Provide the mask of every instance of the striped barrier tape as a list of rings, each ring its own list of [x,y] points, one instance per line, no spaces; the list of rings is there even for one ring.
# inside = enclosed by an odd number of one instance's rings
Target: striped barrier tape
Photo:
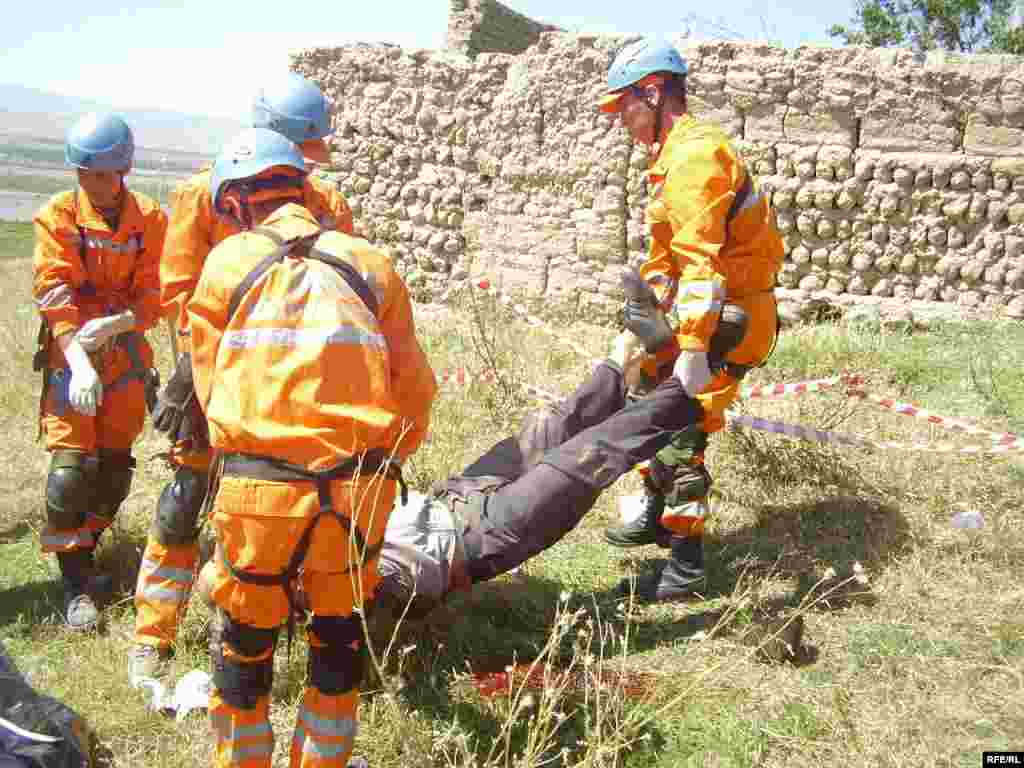
[[[987,446],[981,445],[960,446],[950,443],[911,443],[895,441],[874,441],[858,436],[819,430],[767,419],[730,413],[725,413],[728,426],[767,432],[815,442],[850,446],[882,450],[894,450],[906,452],[948,453],[971,454],[1002,454],[1020,451],[1024,451],[1024,439]]]
[[[826,378],[799,382],[742,386],[739,395],[740,400],[786,398],[846,386],[846,397],[860,399],[897,414],[914,418],[945,429],[988,440],[993,444],[960,446],[950,443],[926,443],[891,441],[875,441],[859,436],[826,431],[763,418],[726,412],[726,421],[730,427],[745,428],[817,442],[882,450],[917,452],[977,454],[1002,454],[1024,450],[1024,439],[1013,433],[992,431],[958,418],[940,415],[913,404],[875,395],[862,388],[866,381],[861,376],[845,374]],[[501,296],[486,278],[474,284],[480,290],[494,296],[525,322],[571,348],[592,363],[600,362],[600,358],[593,358],[588,351],[548,326],[539,318],[529,314],[523,305],[513,304],[507,296]],[[454,383],[464,387],[474,382],[495,382],[497,377],[489,373],[471,375],[464,369],[444,371],[438,378],[441,384]],[[557,403],[561,398],[534,385],[524,383],[522,390],[544,401]]]

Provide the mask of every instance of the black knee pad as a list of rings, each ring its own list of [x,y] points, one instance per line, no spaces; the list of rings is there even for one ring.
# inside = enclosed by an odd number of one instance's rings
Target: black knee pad
[[[93,513],[112,521],[121,504],[129,494],[136,463],[130,452],[101,452],[97,474]]]
[[[96,457],[72,451],[54,451],[52,457],[46,488],[46,506],[48,523],[53,528],[59,530],[77,529],[83,524],[92,506],[98,462]]]
[[[236,621],[221,610],[221,641],[231,647],[232,650],[244,656],[253,657],[275,648],[279,632],[278,628],[268,629],[252,627]]]
[[[275,647],[278,633],[277,629],[260,629],[237,623],[221,610],[220,642],[213,643],[211,649],[213,672],[213,681],[218,693],[225,702],[236,708],[250,710],[255,708],[260,698],[270,693],[273,681],[273,654],[264,660],[253,663],[243,663],[233,658],[225,658],[224,645],[245,656],[256,656]]]
[[[172,481],[163,489],[158,504],[153,526],[153,534],[160,543],[166,546],[179,546],[193,543],[198,537],[198,519],[206,496],[208,475],[185,466],[178,468]]]
[[[309,628],[309,633],[324,645],[318,647],[310,644],[308,672],[310,684],[324,695],[336,696],[357,689],[363,677],[363,630],[359,617],[314,616]]]

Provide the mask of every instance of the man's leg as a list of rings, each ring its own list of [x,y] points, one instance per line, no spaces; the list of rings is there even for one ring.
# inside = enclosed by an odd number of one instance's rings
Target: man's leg
[[[434,485],[434,495],[452,494],[462,497],[474,492],[487,492],[516,479],[538,464],[546,451],[562,444],[583,430],[601,423],[624,406],[626,393],[623,370],[636,365],[634,342],[623,333],[614,341],[608,358],[597,365],[591,375],[566,399],[555,405],[544,405],[526,415],[517,438],[507,438],[496,444],[459,474]]]
[[[670,378],[647,398],[634,402],[544,453],[541,462],[523,476],[485,497],[479,523],[467,529],[464,535],[468,571],[472,581],[488,580],[517,566],[557,542],[578,524],[603,490],[638,463],[651,458],[667,444],[673,434],[695,423],[702,415],[699,405],[686,395],[678,381]]]
[[[363,633],[362,621],[355,609],[367,611],[374,601],[379,578],[377,557],[357,556],[352,535],[333,519],[322,519],[313,533],[302,576],[303,589],[313,615],[306,634],[310,644],[307,683],[297,716],[290,754],[290,768],[345,768],[349,761],[358,727],[359,689],[364,672]],[[346,510],[353,530],[358,530],[367,548],[374,549],[381,542],[397,489],[393,481],[374,478],[361,478],[357,481],[337,481],[332,486],[332,500],[337,510]]]
[[[148,536],[137,583],[135,598],[136,611],[135,644],[129,654],[129,675],[133,684],[142,679],[156,677],[164,673],[180,621],[186,609],[193,582],[198,555],[199,515],[205,499],[208,476],[203,461],[196,461],[202,470],[186,464],[178,465],[174,477],[162,491]]]

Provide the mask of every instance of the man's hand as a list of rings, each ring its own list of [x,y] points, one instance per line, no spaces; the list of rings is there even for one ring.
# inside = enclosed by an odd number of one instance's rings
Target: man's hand
[[[62,344],[64,354],[71,371],[71,377],[69,385],[69,401],[71,406],[80,413],[87,416],[95,416],[98,406],[102,403],[103,387],[101,380],[91,363],[87,353],[75,338],[71,338],[68,342]],[[61,338],[68,338],[69,334]]]
[[[193,450],[204,450],[208,445],[208,435],[205,415],[199,405],[195,394],[190,354],[185,353],[180,356],[174,371],[162,393],[153,412],[154,427],[159,431],[165,433],[172,442],[190,442]]]
[[[645,356],[645,352],[639,338],[633,333],[627,330],[620,333],[612,340],[607,359],[616,364],[621,368],[624,376],[628,375],[632,368],[641,362]]]
[[[658,304],[657,297],[651,287],[634,268],[623,273],[622,285],[626,298],[624,310],[624,326],[641,340],[648,353],[654,353],[671,341],[674,334]]]
[[[76,333],[75,339],[87,353],[91,353],[96,351],[112,338],[122,333],[129,332],[135,328],[136,322],[134,314],[130,309],[119,314],[96,318],[85,323]]]
[[[672,374],[678,378],[684,389],[691,398],[695,397],[705,389],[712,379],[712,373],[710,369],[707,353],[702,351],[691,351],[683,350],[676,360]]]

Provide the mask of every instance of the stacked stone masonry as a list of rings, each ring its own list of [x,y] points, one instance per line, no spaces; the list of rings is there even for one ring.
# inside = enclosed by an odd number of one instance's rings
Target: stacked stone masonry
[[[365,45],[304,51],[293,57],[293,68],[319,82],[335,105],[332,163],[326,171],[350,201],[364,236],[386,248],[420,298],[438,298],[469,277],[483,275],[547,313],[606,321],[618,307],[620,270],[644,258],[647,153],[611,118],[594,109],[612,56],[627,39],[547,33],[521,55],[483,53],[473,59],[454,51],[415,51]],[[804,47],[789,51],[764,44],[681,41],[677,43],[690,62],[691,112],[725,126],[773,202],[788,254],[778,284],[787,291],[897,302],[932,300],[1024,316],[1024,59],[1016,57],[931,55],[921,62],[910,51]]]
[[[559,31],[556,27],[535,21],[513,10],[494,0],[450,0],[450,8],[446,47],[473,57],[481,53],[504,53],[519,54],[537,42],[542,32]]]

